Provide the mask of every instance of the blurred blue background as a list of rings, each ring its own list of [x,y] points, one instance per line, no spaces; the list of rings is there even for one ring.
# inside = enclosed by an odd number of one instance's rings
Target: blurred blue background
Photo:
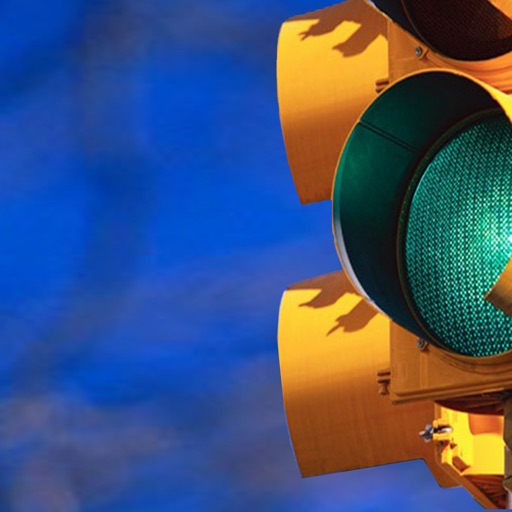
[[[18,512],[289,511],[482,510],[464,490],[440,490],[422,461],[304,480],[300,478],[290,446],[282,403],[276,343],[277,314],[281,293],[290,283],[340,269],[331,235],[329,203],[301,207],[295,194],[282,143],[275,90],[275,53],[279,26],[286,18],[325,6],[320,0],[4,0],[0,6],[0,237],[0,342],[0,510]]]

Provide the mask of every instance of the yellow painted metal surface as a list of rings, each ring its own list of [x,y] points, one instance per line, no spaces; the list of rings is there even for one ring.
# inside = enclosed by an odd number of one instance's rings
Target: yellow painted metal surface
[[[493,475],[503,474],[504,466],[504,446],[503,436],[504,422],[502,416],[468,414],[463,412],[456,411],[436,405],[436,425],[448,425],[452,428],[452,432],[435,435],[433,441],[439,446],[440,462],[454,467],[461,476],[489,474]]]
[[[342,3],[308,14],[292,18],[283,24],[278,41],[277,82],[281,124],[290,167],[301,203],[307,203],[330,199],[333,177],[343,144],[357,118],[376,96],[376,90],[388,76],[387,20],[363,0],[348,0]]]
[[[455,411],[436,405],[436,420],[433,427],[445,427],[449,426],[451,431],[434,435],[433,441],[439,462],[445,471],[460,485],[466,488],[481,505],[489,509],[504,508],[506,498],[506,494],[501,484],[503,478],[505,465],[505,444],[503,440],[504,421],[502,416],[478,415]]]
[[[495,7],[505,14],[510,18],[512,18],[512,1],[510,0],[486,0],[490,3]]]
[[[425,402],[399,406],[392,405],[388,397],[378,393],[377,373],[389,367],[390,320],[369,307],[353,289],[342,271],[295,284],[285,292],[281,306],[279,322],[279,353],[284,400],[290,435],[298,464],[303,477],[416,459],[424,459],[441,486],[452,486],[453,482],[435,462],[434,446],[423,442],[417,433],[434,420],[434,404]],[[380,373],[381,391],[385,377],[386,371]]]
[[[507,353],[502,356],[497,356],[482,358],[473,358],[450,353],[432,345],[423,350],[418,350],[417,343],[418,337],[396,324],[391,325],[391,368],[392,380],[389,388],[391,399],[394,403],[404,403],[420,400],[444,400],[465,397],[487,393],[498,392],[512,388],[512,354]]]

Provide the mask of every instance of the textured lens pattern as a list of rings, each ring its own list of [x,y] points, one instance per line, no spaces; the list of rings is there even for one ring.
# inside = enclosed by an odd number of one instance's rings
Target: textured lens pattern
[[[490,2],[486,0],[404,0],[404,6],[411,22],[423,39],[437,51],[453,59],[473,61],[489,59],[510,52],[512,48],[512,20]]]
[[[484,296],[502,273],[512,254],[512,130],[509,120],[503,115],[482,120],[462,130],[438,151],[427,166],[411,199],[409,214],[405,228],[405,245],[404,262],[407,278],[406,286],[416,310],[430,334],[448,348],[457,353],[478,357],[496,355],[512,349],[512,319],[484,300]]]

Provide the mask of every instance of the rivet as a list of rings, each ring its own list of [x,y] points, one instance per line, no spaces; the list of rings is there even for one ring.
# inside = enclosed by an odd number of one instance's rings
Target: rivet
[[[421,58],[423,56],[424,52],[423,48],[421,46],[417,46],[414,50],[414,53],[417,58]]]
[[[425,340],[421,338],[420,337],[417,341],[417,348],[421,351],[425,350],[428,346],[428,342]]]

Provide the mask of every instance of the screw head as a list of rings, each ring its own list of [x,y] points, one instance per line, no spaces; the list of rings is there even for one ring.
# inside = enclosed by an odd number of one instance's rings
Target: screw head
[[[428,346],[428,342],[425,340],[421,338],[420,337],[417,341],[417,346],[420,351],[421,351],[425,350]]]
[[[414,52],[415,56],[419,58],[423,56],[424,52],[423,48],[421,46],[417,46],[414,50]]]

